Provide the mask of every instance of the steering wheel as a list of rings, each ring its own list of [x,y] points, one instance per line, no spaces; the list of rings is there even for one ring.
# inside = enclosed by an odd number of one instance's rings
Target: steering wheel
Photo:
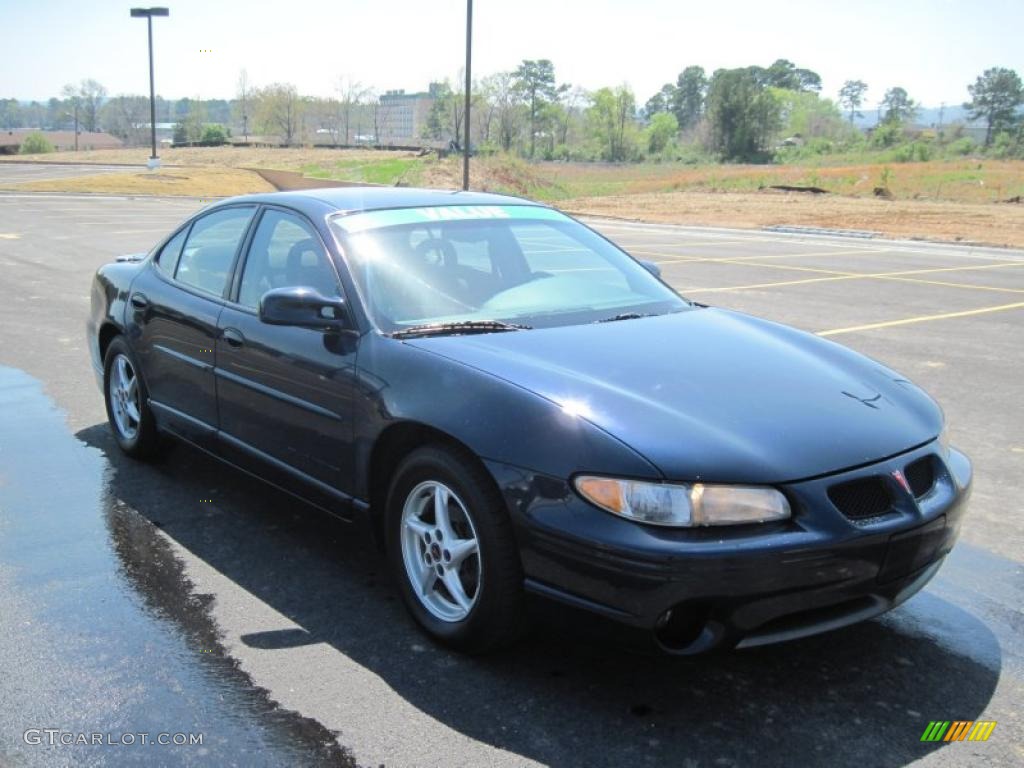
[[[449,241],[436,237],[431,237],[419,243],[415,248],[415,253],[424,264],[431,266],[442,266],[449,268],[457,267],[457,254],[454,247]]]

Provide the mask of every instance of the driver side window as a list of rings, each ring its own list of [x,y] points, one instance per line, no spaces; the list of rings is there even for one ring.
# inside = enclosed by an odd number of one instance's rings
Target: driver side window
[[[328,297],[340,295],[337,275],[315,231],[299,217],[272,208],[263,214],[252,240],[242,275],[237,303],[256,310],[263,294],[274,288],[300,286],[311,288]]]

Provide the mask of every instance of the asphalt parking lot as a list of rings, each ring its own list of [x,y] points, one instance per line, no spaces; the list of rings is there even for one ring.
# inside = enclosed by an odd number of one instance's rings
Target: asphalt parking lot
[[[97,763],[448,766],[591,766],[872,765],[1019,765],[1024,759],[1021,712],[1024,695],[1024,599],[1022,345],[1024,338],[1024,252],[900,242],[595,222],[597,228],[638,257],[658,262],[665,279],[691,299],[744,311],[818,333],[881,360],[929,390],[944,406],[953,441],[975,461],[976,484],[963,539],[927,590],[885,617],[819,637],[748,651],[685,660],[638,654],[630,637],[585,618],[543,609],[525,643],[496,657],[463,658],[430,645],[406,617],[367,538],[181,446],[151,467],[124,459],[109,436],[83,338],[90,277],[95,268],[116,255],[145,249],[202,204],[197,200],[0,193],[0,619],[0,765]],[[205,733],[203,746],[49,746],[25,743],[28,730]],[[920,735],[931,720],[994,720],[998,724],[987,742],[923,743]]]

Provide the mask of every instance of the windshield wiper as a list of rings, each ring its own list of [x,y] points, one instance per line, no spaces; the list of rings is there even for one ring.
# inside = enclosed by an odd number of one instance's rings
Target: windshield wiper
[[[639,319],[639,318],[656,316],[656,313],[625,312],[616,315],[598,320],[593,322],[599,323],[612,322],[624,320]]]
[[[508,323],[496,320],[478,320],[476,321],[461,321],[419,325],[401,329],[389,334],[393,338],[409,338],[436,335],[455,335],[504,331],[529,330],[532,326]]]

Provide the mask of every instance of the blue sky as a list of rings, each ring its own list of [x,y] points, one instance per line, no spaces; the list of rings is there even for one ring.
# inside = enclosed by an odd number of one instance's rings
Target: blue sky
[[[825,94],[833,96],[845,79],[864,79],[870,86],[868,101],[873,106],[888,86],[901,85],[923,105],[958,104],[967,97],[966,85],[988,66],[1009,66],[1024,75],[1024,0],[780,0],[731,0],[697,3],[680,0],[475,0],[474,73],[485,74],[514,67],[522,58],[552,58],[559,79],[591,89],[627,81],[642,102],[688,64],[701,64],[707,69],[762,64],[784,57],[822,74]],[[240,68],[246,67],[253,85],[291,81],[305,94],[329,96],[343,75],[379,89],[422,90],[430,79],[457,76],[463,57],[465,0],[292,0],[270,4],[211,0],[168,0],[171,16],[154,22],[158,93],[168,97],[233,97]],[[42,99],[57,94],[64,83],[91,77],[103,83],[111,94],[148,92],[145,21],[129,18],[130,2],[46,0],[0,0],[0,97]]]

